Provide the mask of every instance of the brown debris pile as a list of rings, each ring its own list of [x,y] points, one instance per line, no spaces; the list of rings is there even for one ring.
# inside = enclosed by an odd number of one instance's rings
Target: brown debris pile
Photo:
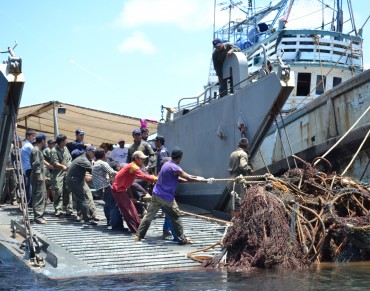
[[[313,262],[330,261],[340,262],[366,260],[370,260],[370,192],[365,186],[354,181],[349,178],[337,176],[333,173],[327,174],[320,172],[314,167],[304,161],[304,169],[292,169],[279,178],[270,175],[255,186],[248,185],[249,178],[241,181],[245,186],[245,195],[241,206],[233,220],[222,242],[223,248],[222,255],[217,256],[204,264],[210,267],[227,267],[238,270],[250,269],[255,267],[277,269],[302,268]]]

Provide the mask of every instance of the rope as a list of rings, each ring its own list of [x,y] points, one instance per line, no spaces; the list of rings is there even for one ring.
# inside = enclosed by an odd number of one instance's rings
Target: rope
[[[213,256],[204,255],[202,256],[194,256],[193,254],[198,252],[205,251],[209,250],[209,249],[213,248],[218,245],[221,245],[222,248],[222,242],[227,233],[229,226],[232,225],[232,222],[228,222],[222,237],[220,240],[211,245],[207,247],[192,251],[187,254],[187,257],[195,261],[202,263],[206,260],[209,259],[213,258]],[[225,258],[225,264],[226,262],[226,256],[227,252],[225,252],[221,259]]]
[[[291,169],[290,166],[289,161],[287,155],[285,151],[285,149],[282,137],[279,126],[278,125],[277,119],[275,117],[275,121],[278,133],[281,143],[284,156],[286,160],[289,171]]]
[[[357,120],[347,131],[326,153],[321,157],[323,158],[327,155],[343,140],[349,133],[358,123],[367,113],[370,109],[370,105],[366,110]],[[319,161],[318,159],[314,164],[314,167]]]
[[[270,174],[271,174],[266,162],[263,155],[262,154],[261,150],[259,148],[258,151],[261,157],[265,167],[269,175]]]
[[[286,136],[290,151],[292,155],[294,154],[292,148],[288,134],[286,130],[286,128],[283,117],[281,113],[281,111],[279,111],[280,116],[283,126],[284,131]],[[298,168],[297,164],[295,160],[296,159],[293,159],[294,165],[295,163],[295,168]]]
[[[316,36],[313,37],[316,43],[316,46],[318,51],[319,59],[321,74],[322,78],[320,84],[323,83],[322,86],[323,84],[323,90],[324,94],[326,92],[325,83],[326,76],[323,76],[322,65],[321,57],[320,52],[320,44],[319,46],[320,37],[316,35]]]
[[[342,173],[341,176],[343,176],[352,164],[355,159],[362,148],[368,137],[370,133],[370,130],[369,130],[366,135],[364,139],[360,145],[358,149],[354,155],[352,159],[345,169]]]
[[[187,257],[195,261],[202,263],[206,260],[209,259],[213,258],[214,257],[210,255],[196,256],[192,255],[195,253],[197,253],[202,251],[206,251],[210,249],[216,247],[214,246],[220,245],[220,241],[217,241],[217,242],[207,247],[202,248],[197,250],[192,251],[187,254]]]
[[[246,180],[253,179],[266,179],[267,175],[251,175],[249,176],[239,176],[235,178],[214,178],[213,181],[216,182],[232,182],[240,180],[241,178]],[[249,181],[248,182],[249,184]]]
[[[223,220],[210,217],[208,217],[206,216],[193,213],[184,211],[181,210],[181,211],[183,214],[192,216],[204,219],[210,221],[216,222],[223,223],[230,226],[231,222]]]

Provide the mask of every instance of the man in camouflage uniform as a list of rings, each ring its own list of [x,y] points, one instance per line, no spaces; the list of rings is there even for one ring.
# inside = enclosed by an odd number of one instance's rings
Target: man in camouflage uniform
[[[235,178],[241,175],[244,176],[249,175],[253,173],[253,171],[248,162],[248,153],[249,143],[246,138],[241,138],[238,143],[238,147],[235,151],[231,153],[230,158],[229,164],[228,171],[230,175],[230,178]],[[230,182],[228,188],[229,186],[229,194],[233,191],[237,193],[240,199],[235,199],[234,206],[231,198],[229,201],[228,209],[231,210],[231,214],[234,215],[234,210],[240,208],[241,201],[243,200],[245,191],[241,184]]]
[[[14,145],[12,142],[6,169],[5,178],[5,182],[3,191],[0,191],[0,204],[6,204],[8,200],[8,202],[15,206],[18,205],[17,200],[16,192],[17,186],[17,179],[12,158],[14,150]]]
[[[46,161],[44,165],[44,159],[43,155],[42,150],[46,143],[46,136],[43,134],[37,134],[34,147],[32,149],[30,158],[31,166],[31,177],[30,175],[32,186],[32,206],[34,214],[34,222],[42,224],[46,224],[44,217],[46,205],[46,198],[45,175],[45,165],[49,165]]]
[[[47,195],[47,199],[51,201],[52,203],[54,200],[54,195],[52,187],[52,181],[53,169],[46,169],[45,176],[46,180],[45,180]],[[43,151],[44,160],[50,164],[51,164],[51,149],[55,147],[56,141],[52,139],[49,139],[47,142],[48,145]]]
[[[134,152],[138,151],[142,151],[143,153],[149,157],[150,158],[146,160],[144,164],[146,170],[150,169],[154,167],[155,167],[155,156],[154,152],[152,148],[147,142],[142,139],[142,131],[139,129],[135,129],[133,132],[134,143],[129,147],[128,152],[126,163],[130,163],[133,161],[132,156]]]
[[[92,164],[91,162],[94,156],[95,148],[91,146],[86,147],[86,152],[76,149],[71,153],[75,157],[71,164],[66,177],[66,182],[69,188],[72,192],[77,204],[77,209],[81,212],[82,218],[86,224],[96,225],[98,220],[96,210],[91,191],[86,182],[86,178],[85,176],[87,172],[92,173]]]
[[[51,151],[51,164],[54,168],[53,173],[53,179],[52,179],[54,194],[55,192],[54,202],[55,216],[59,217],[59,216],[63,214],[63,205],[66,209],[66,214],[70,216],[73,212],[73,206],[72,195],[70,191],[68,190],[66,182],[66,174],[72,160],[72,158],[66,146],[67,142],[67,138],[64,134],[59,134],[56,139],[56,145]]]

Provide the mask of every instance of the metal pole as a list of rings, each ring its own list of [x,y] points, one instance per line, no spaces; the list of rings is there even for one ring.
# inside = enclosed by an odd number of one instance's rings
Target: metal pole
[[[231,25],[230,21],[231,23],[231,10],[232,6],[230,3],[229,8],[229,16],[228,31],[228,40],[230,43],[230,38],[231,30],[230,25]]]
[[[53,109],[54,125],[54,133],[55,139],[59,133],[58,129],[58,125],[57,114],[56,101],[53,101]]]
[[[214,13],[213,28],[213,38],[214,40],[216,36],[215,35],[215,28],[216,14],[216,0],[214,0]]]

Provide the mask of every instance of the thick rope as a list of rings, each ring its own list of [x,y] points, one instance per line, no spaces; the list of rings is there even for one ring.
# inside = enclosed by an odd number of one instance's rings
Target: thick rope
[[[342,173],[341,176],[343,176],[347,171],[352,164],[355,159],[362,148],[368,137],[370,133],[370,130],[369,130],[366,135],[364,139],[360,145],[358,149],[354,155],[350,162]]]
[[[246,180],[253,179],[267,179],[265,178],[269,176],[267,175],[250,175],[248,176],[239,176],[235,178],[215,178],[214,177],[213,182],[230,182],[237,181],[242,179]]]
[[[210,217],[197,214],[193,213],[180,210],[180,212],[186,215],[188,215],[204,219],[210,221],[222,223],[228,225],[232,224],[231,223],[231,222],[223,220]]]
[[[341,142],[358,123],[367,113],[370,109],[370,105],[366,110],[356,121],[347,131],[330,149],[322,156],[323,158],[327,155]],[[319,161],[318,159],[314,164],[314,167]]]

